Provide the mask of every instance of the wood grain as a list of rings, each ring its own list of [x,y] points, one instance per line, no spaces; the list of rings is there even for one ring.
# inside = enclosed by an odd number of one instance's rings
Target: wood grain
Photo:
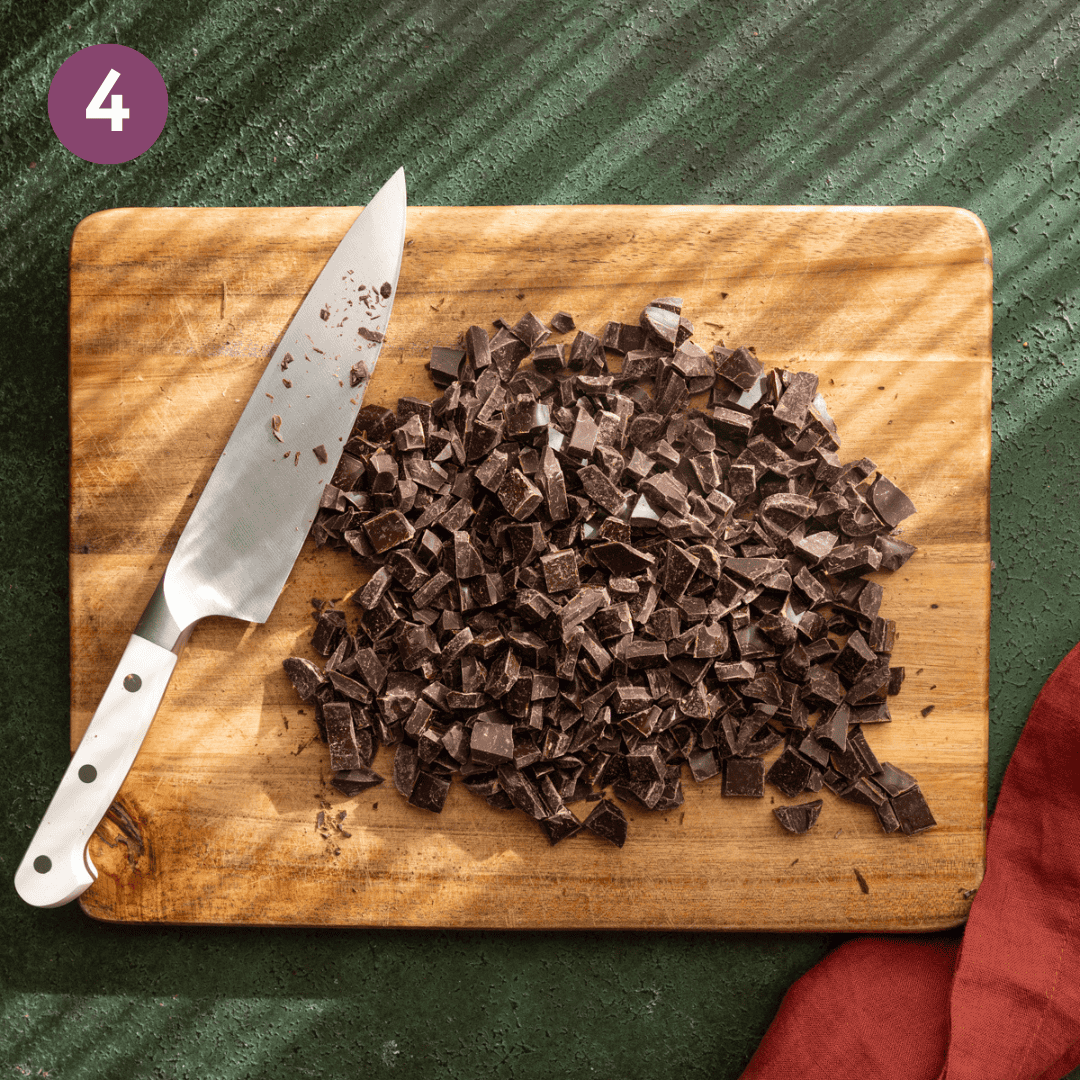
[[[899,624],[894,661],[908,672],[890,723],[866,729],[874,751],[918,776],[940,826],[918,837],[885,836],[871,812],[828,795],[818,828],[802,838],[782,834],[765,800],[723,799],[718,783],[686,784],[685,805],[666,815],[628,808],[632,837],[621,851],[587,834],[551,848],[533,821],[489,808],[456,785],[441,816],[409,807],[388,785],[349,800],[329,786],[328,753],[282,672],[281,659],[307,649],[313,597],[344,599],[364,581],[348,557],[307,546],[265,626],[212,618],[197,625],[142,752],[90,850],[101,876],[81,901],[92,917],[119,922],[386,926],[691,928],[787,931],[923,931],[961,923],[984,871],[988,699],[991,255],[985,228],[967,211],[946,208],[636,207],[410,208],[405,256],[390,333],[366,401],[393,405],[400,395],[435,396],[424,367],[431,345],[451,344],[468,324],[566,309],[584,329],[598,330],[609,319],[632,320],[655,295],[682,295],[699,343],[753,344],[766,365],[815,370],[842,437],[845,460],[868,456],[912,497],[919,511],[903,534],[920,548],[903,570],[884,576],[884,613]],[[75,231],[71,254],[71,739],[74,746],[279,335],[357,209],[117,209],[88,217]],[[329,820],[344,809],[347,836],[315,828],[320,809]]]

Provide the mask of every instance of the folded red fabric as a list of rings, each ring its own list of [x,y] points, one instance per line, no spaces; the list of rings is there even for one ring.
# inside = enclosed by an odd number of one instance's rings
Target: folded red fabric
[[[1080,644],[1070,651],[1039,694],[1008,766],[987,835],[987,867],[960,942],[949,938],[858,938],[837,948],[792,986],[741,1080],[846,1080],[1059,1080],[1080,1064]]]

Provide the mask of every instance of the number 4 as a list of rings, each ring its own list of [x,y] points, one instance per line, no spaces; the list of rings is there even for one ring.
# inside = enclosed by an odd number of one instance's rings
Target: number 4
[[[130,118],[130,110],[123,107],[122,95],[114,93],[111,97],[111,106],[107,109],[102,108],[102,104],[119,77],[120,73],[114,69],[110,69],[108,74],[97,90],[93,98],[87,106],[85,115],[87,119],[111,119],[111,130],[115,132],[123,130],[123,120]]]

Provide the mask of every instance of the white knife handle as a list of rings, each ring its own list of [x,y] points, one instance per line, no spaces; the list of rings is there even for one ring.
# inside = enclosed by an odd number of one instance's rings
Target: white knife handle
[[[133,634],[109,684],[16,873],[15,884],[20,897],[37,907],[55,907],[68,903],[92,885],[98,875],[86,851],[92,834],[104,817],[129,772],[156,713],[177,662],[178,654]]]

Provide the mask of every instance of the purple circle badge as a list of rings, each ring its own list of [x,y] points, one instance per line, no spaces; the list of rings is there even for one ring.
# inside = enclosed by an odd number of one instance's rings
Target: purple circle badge
[[[115,44],[100,44],[83,49],[70,56],[57,71],[50,86],[48,101],[49,118],[56,136],[72,153],[88,161],[100,164],[118,164],[137,158],[154,144],[164,128],[168,113],[168,93],[163,79],[155,64],[137,50]]]

